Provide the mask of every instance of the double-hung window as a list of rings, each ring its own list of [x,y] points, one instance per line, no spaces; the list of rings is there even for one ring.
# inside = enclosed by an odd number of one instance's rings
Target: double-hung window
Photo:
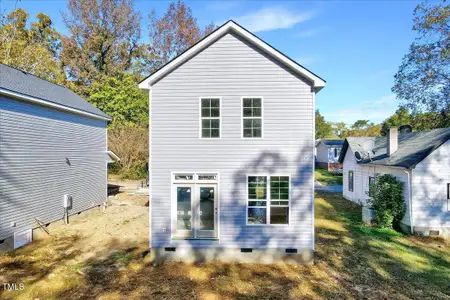
[[[201,138],[220,138],[221,134],[221,128],[220,102],[220,98],[201,98],[200,101],[201,108],[200,111],[200,124],[201,128],[200,132]]]
[[[289,224],[289,212],[290,190],[290,176],[247,176],[247,196],[248,194],[247,221],[248,225],[281,224]]]
[[[242,97],[242,138],[262,138],[263,122],[263,99],[260,97]]]
[[[348,171],[348,190],[351,192],[353,192],[353,190],[354,176],[353,171]]]

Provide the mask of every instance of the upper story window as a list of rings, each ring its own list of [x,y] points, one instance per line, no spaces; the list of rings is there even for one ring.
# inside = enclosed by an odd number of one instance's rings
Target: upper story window
[[[260,97],[242,97],[242,138],[262,138],[263,122],[263,99]]]
[[[200,132],[201,138],[220,138],[221,134],[221,123],[220,102],[220,98],[201,98],[200,101],[201,109],[200,116],[200,124],[201,128]]]

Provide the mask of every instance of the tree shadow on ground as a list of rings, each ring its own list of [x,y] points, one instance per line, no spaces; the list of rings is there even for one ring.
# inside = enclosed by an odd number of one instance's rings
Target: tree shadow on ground
[[[126,299],[212,299],[216,298],[235,299],[310,299],[331,298],[388,299],[422,298],[444,299],[449,297],[450,259],[449,244],[446,240],[402,235],[394,231],[366,227],[360,223],[360,207],[343,199],[340,195],[318,194],[316,198],[316,253],[314,266],[244,264],[222,263],[216,262],[191,264],[176,262],[167,262],[156,265],[150,262],[146,242],[136,243],[111,240],[102,251],[88,259],[75,262],[77,237],[68,236],[35,243],[24,248],[0,256],[0,274],[6,282],[24,282],[26,289],[21,292],[0,292],[0,299],[52,298],[57,299]]]

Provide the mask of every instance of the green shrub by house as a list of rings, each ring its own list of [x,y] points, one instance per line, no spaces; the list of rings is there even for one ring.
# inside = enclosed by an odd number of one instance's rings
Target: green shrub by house
[[[403,183],[399,181],[393,176],[389,174],[385,174],[383,175],[377,175],[375,182],[370,188],[371,199],[369,203],[375,212],[376,221],[378,226],[383,228],[390,227],[394,224],[398,224],[402,219],[406,212],[406,208],[403,196]]]

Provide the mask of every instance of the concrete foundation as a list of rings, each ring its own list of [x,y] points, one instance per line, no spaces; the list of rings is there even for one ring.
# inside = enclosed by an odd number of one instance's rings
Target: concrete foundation
[[[240,248],[174,248],[170,246],[167,248],[152,248],[150,254],[151,261],[162,261],[167,260],[189,262],[189,263],[198,262],[207,262],[216,261],[240,263],[252,263],[269,264],[276,263],[309,265],[313,264],[314,251],[310,249],[298,249],[296,253],[286,253],[286,249],[252,249],[252,252],[242,252]]]
[[[414,226],[414,234],[417,234],[423,236],[438,236],[446,238],[450,238],[450,227],[424,227]],[[411,227],[408,225],[401,223],[400,226],[401,230],[405,233],[411,234]]]

